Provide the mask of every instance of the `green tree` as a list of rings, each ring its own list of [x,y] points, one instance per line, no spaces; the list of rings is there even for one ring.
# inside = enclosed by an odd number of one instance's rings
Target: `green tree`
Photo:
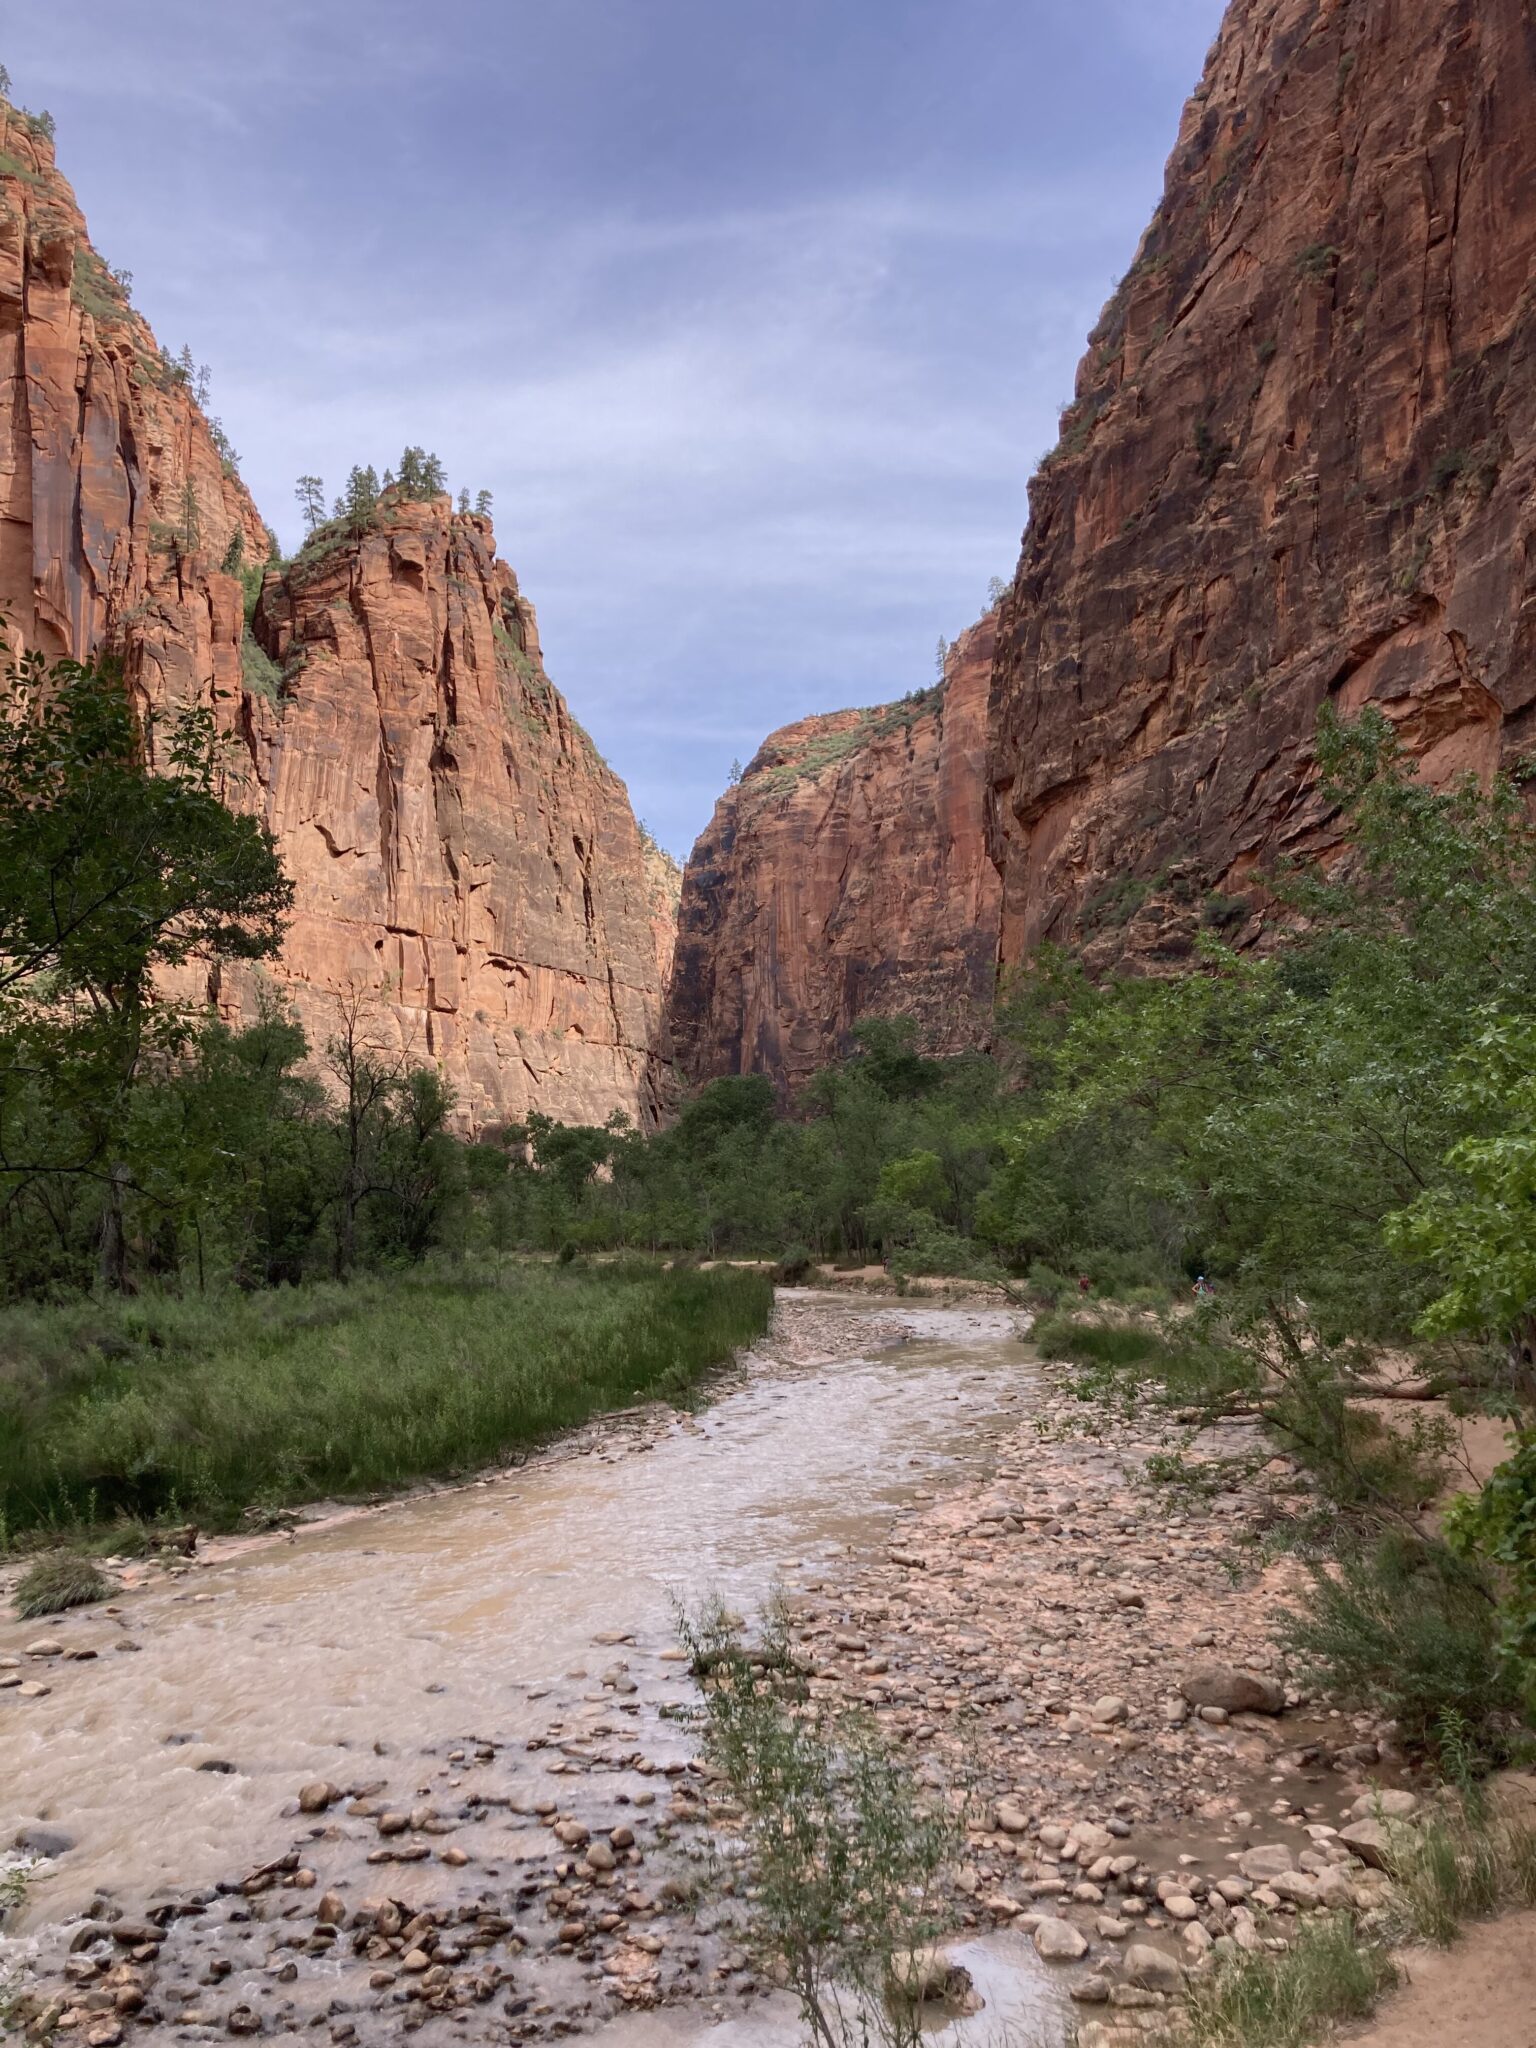
[[[177,536],[181,551],[187,554],[195,553],[201,545],[202,531],[201,514],[194,484],[189,474],[184,480],[180,497]]]
[[[381,487],[373,466],[364,467],[354,466],[350,471],[344,493],[337,501],[334,516],[345,523],[347,531],[356,538],[368,529],[376,509]]]
[[[10,1203],[42,1176],[87,1178],[102,1191],[101,1272],[111,1285],[124,1280],[123,1204],[134,1179],[121,1150],[137,1087],[153,1060],[187,1038],[189,1014],[166,991],[165,973],[193,962],[264,958],[278,948],[292,893],[265,828],[230,812],[215,792],[220,750],[210,711],[192,708],[163,723],[139,714],[117,676],[99,667],[32,655],[10,665],[0,697],[0,1199]]]
[[[318,475],[305,474],[298,479],[295,489],[295,494],[305,521],[306,535],[312,534],[326,519],[323,481]]]

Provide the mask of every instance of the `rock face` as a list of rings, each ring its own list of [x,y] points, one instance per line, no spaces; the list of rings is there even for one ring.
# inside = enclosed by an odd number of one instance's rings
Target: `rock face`
[[[9,643],[58,655],[110,650],[150,708],[215,700],[232,734],[231,799],[265,816],[296,886],[296,912],[276,978],[317,1046],[336,1029],[341,1001],[360,999],[373,1037],[441,1066],[471,1129],[537,1109],[561,1119],[600,1121],[614,1109],[654,1122],[662,1065],[661,1000],[675,917],[676,871],[637,825],[625,791],[544,675],[534,615],[481,518],[453,514],[449,501],[384,501],[368,529],[268,572],[249,635],[240,570],[266,561],[271,541],[187,375],[165,356],[93,249],[47,137],[0,102],[0,597]],[[256,986],[240,977],[213,991],[227,1013],[249,1014]]]
[[[1524,0],[1234,0],[1183,121],[1158,212],[1089,343],[1058,448],[1035,480],[1022,560],[1003,613],[993,698],[992,843],[1005,875],[1001,957],[1012,962],[1045,938],[1083,936],[1103,956],[1172,961],[1187,953],[1200,919],[1241,932],[1250,873],[1275,853],[1326,850],[1334,828],[1309,786],[1311,737],[1320,705],[1380,705],[1437,780],[1530,744],[1536,698],[1536,38]]]
[[[845,1048],[851,1027],[864,1015],[902,1013],[917,1018],[928,1050],[953,1051],[985,1040],[992,998],[999,888],[985,845],[982,801],[994,620],[989,616],[954,643],[941,685],[895,704],[798,721],[769,736],[738,783],[721,798],[685,869],[668,1020],[680,1067],[695,1081],[738,1072],[764,1072],[789,1091]]]
[[[52,657],[108,646],[126,657],[130,672],[156,703],[193,701],[213,685],[231,696],[240,686],[241,588],[237,578],[217,573],[237,533],[243,557],[259,564],[269,553],[268,535],[230,460],[221,455],[185,371],[165,356],[90,243],[72,191],[55,167],[51,141],[0,99],[0,600],[9,648],[39,647]]]
[[[599,1121],[616,1107],[648,1123],[657,1118],[660,996],[673,934],[667,863],[640,831],[624,790],[544,674],[533,610],[495,550],[488,520],[453,513],[446,497],[423,503],[385,499],[370,528],[267,576],[254,629],[280,675],[270,697],[247,695],[243,715],[265,813],[298,896],[284,956],[284,980],[314,1038],[333,1028],[338,1004],[353,988],[380,994],[383,1031],[444,1068],[477,1125],[535,1108],[565,1120]]]

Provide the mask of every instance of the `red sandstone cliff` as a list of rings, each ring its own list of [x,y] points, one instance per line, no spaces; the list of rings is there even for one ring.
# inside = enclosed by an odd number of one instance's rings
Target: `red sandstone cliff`
[[[896,704],[799,721],[773,734],[720,802],[685,869],[668,1018],[680,1066],[695,1080],[759,1070],[791,1089],[846,1047],[851,1026],[865,1015],[900,1013],[916,1017],[929,1050],[955,1051],[985,1039],[990,1014],[999,888],[983,840],[982,794],[994,622],[989,616],[954,643],[942,687]]]
[[[496,553],[488,519],[452,513],[447,497],[422,503],[385,500],[366,534],[309,550],[264,586],[254,629],[281,673],[273,697],[247,696],[243,715],[269,822],[296,889],[296,912],[282,960],[285,985],[316,1039],[336,1013],[334,998],[355,987],[382,991],[390,1028],[400,1041],[443,1066],[475,1124],[538,1109],[563,1119],[600,1121],[616,1106],[647,1122],[656,1117],[660,995],[673,937],[664,861],[644,839],[624,790],[544,674],[533,609]]]
[[[642,835],[622,784],[605,765],[543,672],[534,617],[481,518],[453,516],[448,501],[384,504],[366,535],[307,553],[266,583],[255,627],[281,675],[243,649],[243,585],[223,568],[236,532],[247,564],[267,558],[268,534],[188,387],[94,252],[48,138],[0,101],[0,601],[11,646],[39,645],[52,655],[111,649],[151,707],[217,699],[234,736],[232,795],[266,816],[297,889],[296,913],[277,976],[317,1045],[336,1027],[337,996],[360,991],[378,1010],[373,1031],[442,1066],[472,1127],[538,1108],[558,1118],[601,1120],[614,1108],[653,1121],[661,1061],[661,999],[675,913],[667,862]],[[249,1003],[249,983],[219,991],[227,1009]]]
[[[1001,955],[1012,961],[1044,937],[1086,934],[1104,955],[1177,958],[1214,901],[1235,896],[1258,861],[1329,844],[1330,824],[1309,792],[1310,739],[1321,703],[1379,704],[1438,778],[1529,745],[1536,716],[1536,25],[1525,0],[1234,0],[1180,130],[1160,207],[1083,360],[1060,447],[1035,479],[1021,564],[1002,618],[993,700],[993,844],[1006,876]]]

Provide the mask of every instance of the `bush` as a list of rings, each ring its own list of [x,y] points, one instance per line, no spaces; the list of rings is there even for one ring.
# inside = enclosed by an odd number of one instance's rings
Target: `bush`
[[[1314,1567],[1308,1604],[1285,1617],[1281,1638],[1313,1682],[1342,1703],[1391,1715],[1409,1749],[1436,1754],[1452,1716],[1479,1759],[1496,1762],[1508,1753],[1518,1699],[1509,1673],[1499,1658],[1499,1617],[1491,1587],[1482,1572],[1438,1542],[1395,1533],[1370,1548],[1347,1548],[1334,1567]]]
[[[61,1555],[40,1560],[25,1573],[15,1589],[14,1601],[18,1618],[28,1620],[97,1602],[111,1596],[112,1584],[88,1558],[72,1555]]]
[[[776,1283],[782,1285],[795,1285],[803,1283],[812,1270],[813,1260],[811,1253],[802,1245],[796,1244],[784,1252],[774,1268],[773,1277]]]
[[[813,2040],[827,2048],[916,2048],[924,2034],[921,2001],[910,1997],[911,1954],[939,1932],[938,1879],[958,1845],[958,1832],[944,1811],[924,1803],[910,1774],[885,1748],[872,1720],[850,1713],[827,1718],[800,1706],[795,1656],[782,1608],[770,1608],[750,1648],[718,1602],[696,1619],[680,1617],[680,1637],[701,1680],[704,1753],[740,1810],[751,1905],[750,1937],[768,1966],[783,1972]]]
[[[1121,1369],[1145,1365],[1165,1350],[1155,1330],[1138,1323],[1107,1323],[1087,1321],[1067,1315],[1059,1314],[1038,1320],[1031,1338],[1045,1358],[1084,1365]]]

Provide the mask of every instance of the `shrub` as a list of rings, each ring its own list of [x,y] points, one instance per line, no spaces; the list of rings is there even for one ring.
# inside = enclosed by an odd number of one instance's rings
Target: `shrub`
[[[1334,1567],[1315,1567],[1307,1607],[1291,1612],[1282,1625],[1282,1639],[1314,1683],[1345,1704],[1366,1706],[1395,1718],[1406,1745],[1421,1752],[1437,1753],[1448,1715],[1456,1715],[1475,1754],[1487,1761],[1506,1755],[1517,1701],[1510,1675],[1498,1656],[1498,1614],[1488,1580],[1475,1565],[1457,1558],[1444,1544],[1395,1533],[1370,1548],[1346,1549]]]
[[[28,1620],[108,1599],[113,1589],[111,1583],[88,1558],[69,1553],[38,1560],[23,1576],[16,1588],[14,1598],[18,1618]]]
[[[796,1702],[802,1687],[783,1609],[770,1607],[750,1648],[718,1602],[697,1618],[680,1617],[679,1635],[702,1682],[702,1732],[706,1756],[742,1813],[742,1833],[751,1904],[750,1938],[768,1965],[784,1972],[812,2039],[826,2048],[915,2048],[924,2035],[920,2002],[902,1994],[913,1952],[939,1932],[937,1891],[940,1874],[957,1847],[958,1833],[945,1812],[923,1803],[912,1777],[886,1749],[872,1721],[858,1715],[821,1716]]]
[[[1031,1336],[1044,1357],[1089,1366],[1131,1367],[1145,1364],[1163,1349],[1155,1331],[1136,1323],[1095,1323],[1060,1314],[1039,1320]]]
[[[261,647],[248,628],[242,640],[242,681],[247,691],[274,702],[281,696],[282,672]]]

